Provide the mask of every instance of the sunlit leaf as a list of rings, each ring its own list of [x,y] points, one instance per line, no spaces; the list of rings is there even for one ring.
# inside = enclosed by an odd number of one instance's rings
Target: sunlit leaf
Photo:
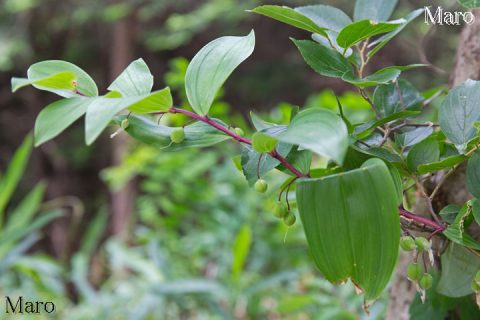
[[[341,47],[345,49],[350,47],[364,40],[376,35],[389,32],[396,29],[400,24],[404,22],[403,20],[394,21],[386,22],[378,22],[367,19],[365,19],[350,24],[346,26],[340,31],[336,40]]]
[[[130,64],[110,85],[108,88],[109,91],[116,91],[122,94],[122,96],[128,97],[129,96],[136,96],[148,94],[151,90],[153,86],[153,77],[148,67],[143,59],[137,59]]]

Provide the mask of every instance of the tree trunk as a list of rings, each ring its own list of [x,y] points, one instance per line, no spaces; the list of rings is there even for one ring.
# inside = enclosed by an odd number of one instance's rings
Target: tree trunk
[[[455,60],[455,65],[450,78],[450,85],[453,87],[469,79],[479,80],[480,76],[480,10],[474,11],[475,17],[475,23],[465,26],[461,33]],[[386,319],[405,320],[409,319],[409,307],[415,295],[415,288],[406,277],[406,269],[412,258],[410,254],[406,253],[402,253],[400,257],[395,276],[390,292],[390,299],[387,311]],[[452,203],[463,204],[471,197],[466,188],[465,181],[465,166],[462,166],[453,174],[446,181],[438,194],[435,204],[437,208],[441,208],[447,204]],[[424,201],[418,200],[415,206],[415,212],[419,213],[426,212]],[[438,181],[438,177],[434,180]]]
[[[134,53],[134,24],[133,14],[116,22],[114,26],[112,46],[110,50],[110,78],[112,82],[133,59]],[[130,181],[121,189],[117,191],[112,191],[111,196],[111,232],[115,235],[119,235],[126,238],[128,234],[128,230],[131,214],[133,212],[136,189],[134,182]],[[126,136],[122,131],[112,140],[112,164],[117,165],[121,163],[127,151]]]

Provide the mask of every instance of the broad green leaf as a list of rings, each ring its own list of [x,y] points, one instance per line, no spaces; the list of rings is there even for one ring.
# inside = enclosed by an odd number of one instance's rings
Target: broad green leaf
[[[406,159],[409,170],[416,173],[420,165],[430,164],[439,161],[440,153],[439,148],[439,144],[436,137],[430,137],[413,146],[409,152]]]
[[[160,125],[144,117],[133,115],[128,116],[129,126],[124,130],[133,138],[146,144],[161,148],[166,151],[175,151],[191,147],[207,147],[221,142],[231,138],[230,137],[210,126],[201,122],[196,122],[185,127],[185,140],[180,143],[171,143],[170,134],[174,128]],[[115,118],[115,122],[119,125],[126,116],[119,116]],[[214,120],[220,123],[223,125],[219,120]]]
[[[364,148],[366,149],[359,148],[355,148],[356,150],[368,155],[370,155],[370,157],[375,157],[380,158],[387,161],[387,162],[398,163],[402,162],[402,160],[399,156],[384,148],[378,147],[372,147],[370,148]]]
[[[238,279],[238,277],[243,270],[250,248],[252,241],[252,237],[250,225],[246,224],[241,228],[236,237],[233,246],[233,256],[232,271],[232,275],[234,279]]]
[[[96,85],[92,78],[84,71],[75,65],[65,61],[57,60],[48,60],[31,65],[27,72],[27,79],[12,78],[12,87],[13,91],[17,90],[22,87],[28,85],[32,85],[38,89],[52,92],[67,98],[81,95],[92,96],[98,96],[98,90]]]
[[[475,221],[479,226],[480,224],[480,200],[476,199],[474,199],[472,200],[471,201],[472,214],[473,216]]]
[[[480,8],[480,0],[457,0],[460,4],[464,6],[465,8],[470,9]]]
[[[400,24],[404,22],[403,20],[392,21],[388,22],[378,22],[367,19],[364,19],[350,24],[346,26],[340,31],[336,41],[342,48],[346,49],[364,40],[376,35],[389,32],[396,29]]]
[[[385,288],[393,272],[397,258],[400,233],[398,209],[398,200],[394,183],[391,175],[385,163],[378,159],[372,159],[365,162],[361,168],[346,172],[315,179],[309,179],[303,178],[298,180],[296,190],[298,207],[309,246],[315,263],[325,277],[331,282],[338,283],[345,281],[349,278],[364,292],[367,300],[372,300],[377,298]]]
[[[404,110],[410,110],[419,111],[421,104],[424,100],[420,93],[416,89],[413,85],[406,80],[400,79],[396,82],[378,86],[374,92],[373,101],[382,116],[385,117]]]
[[[287,157],[287,161],[293,165],[297,169],[301,172],[305,174],[309,172],[311,166],[312,158],[312,152],[308,150],[299,150],[296,148],[290,152]],[[282,165],[278,169],[287,174],[293,175],[293,173]]]
[[[185,79],[185,86],[188,100],[195,112],[202,115],[206,115],[210,108],[218,91],[225,81],[238,65],[251,55],[253,51],[255,43],[255,37],[253,29],[248,36],[242,37],[237,37],[227,36],[216,39],[209,43],[197,53],[190,63],[187,69]]]
[[[346,125],[340,117],[329,110],[317,108],[311,108],[301,112],[293,119],[285,132],[276,136],[279,141],[299,146],[304,149],[310,150],[320,155],[330,158],[339,164],[342,164],[348,147],[348,134]]]
[[[261,132],[256,132],[252,137],[252,145],[253,149],[257,152],[262,153],[270,152],[274,150],[278,142],[279,141],[275,138],[265,133]]]
[[[251,119],[254,127],[257,131],[261,131],[270,127],[275,126],[275,125],[276,124],[265,121],[258,116],[258,115],[251,111],[250,114]]]
[[[464,149],[469,140],[476,136],[476,130],[474,126],[475,122],[480,120],[480,106],[478,103],[480,100],[480,81],[475,81],[469,79],[462,84],[455,87],[449,92],[439,110],[439,117],[440,127],[449,140],[455,144],[460,149]]]
[[[472,293],[471,284],[478,270],[480,270],[480,257],[460,245],[451,242],[446,251],[441,257],[441,263],[442,269],[440,279],[437,288],[437,292],[446,296],[453,297],[461,297]]]
[[[150,93],[153,86],[153,77],[148,67],[143,59],[137,59],[130,64],[110,85],[108,88],[109,91],[116,91],[120,93],[125,97],[134,96],[144,95]]]
[[[370,59],[372,57],[391,40],[397,35],[412,21],[419,16],[424,12],[423,8],[412,11],[403,19],[405,20],[399,27],[392,31],[380,37],[371,43],[369,43],[368,48],[372,48],[368,53],[368,58]]]
[[[171,107],[171,98],[169,88],[167,88],[162,90],[153,92],[147,95],[116,98],[99,97],[91,99],[86,112],[85,127],[85,140],[87,145],[90,145],[101,133],[118,113],[126,109],[133,112],[140,113],[146,113],[156,111],[166,110]]]
[[[385,21],[389,19],[396,5],[398,0],[356,0],[355,4],[354,15],[354,20],[356,21],[366,19],[370,19],[376,21]]]
[[[8,203],[20,180],[23,175],[26,168],[31,151],[32,147],[32,138],[29,134],[24,140],[22,144],[15,152],[3,177],[1,177],[0,184],[0,229],[3,224],[4,211]]]
[[[426,126],[422,127],[418,127],[411,130],[400,133],[395,135],[395,140],[398,145],[404,148],[407,147],[414,145],[425,139],[433,133],[433,127],[429,126]]]
[[[468,162],[466,173],[466,184],[469,192],[476,198],[480,198],[480,150],[477,150],[471,157]]]
[[[328,38],[324,36],[317,34],[312,34],[312,39],[322,45],[328,48],[332,48],[336,50],[337,52],[342,53],[342,57],[349,58],[353,59],[355,58],[351,55],[354,53],[352,48],[348,48],[345,52],[342,47],[340,47],[336,41],[336,39],[338,35],[338,33],[333,31],[326,31]],[[352,62],[351,60],[348,61]]]
[[[390,122],[400,119],[411,117],[419,114],[419,111],[402,111],[393,114],[381,119],[377,120],[373,120],[360,125],[355,128],[355,135],[361,139],[362,139],[364,135],[370,135],[372,129],[376,128]]]
[[[455,218],[454,222],[450,226],[442,232],[444,236],[453,242],[461,245],[465,247],[480,251],[480,243],[478,242],[465,231],[465,221],[469,218],[472,213],[472,204],[468,201],[461,209]]]
[[[86,112],[89,104],[91,103],[91,99],[82,97],[72,98],[59,100],[52,103],[43,109],[38,115],[35,122],[34,136],[35,146],[38,146],[54,138],[62,132]]]
[[[396,80],[400,76],[401,72],[414,68],[424,66],[426,66],[422,64],[412,64],[414,65],[402,66],[392,66],[384,68],[373,73],[363,78],[358,78],[352,73],[347,73],[342,76],[342,80],[343,80],[352,84],[359,87],[364,87],[375,86],[388,83]]]
[[[313,41],[307,40],[298,40],[292,39],[292,40],[298,48],[306,63],[319,74],[330,77],[341,77],[347,73],[353,73],[352,67],[348,60],[335,50],[322,45]]]
[[[453,167],[461,163],[467,159],[468,158],[463,155],[454,155],[456,156],[451,156],[438,161],[426,164],[423,164],[418,166],[417,171],[421,174],[423,174],[437,171]]]
[[[312,20],[317,26],[333,31],[338,32],[347,25],[351,24],[352,22],[351,18],[341,10],[337,8],[331,6],[325,5],[311,5],[307,6],[297,7],[294,10],[302,14]]]
[[[263,15],[298,28],[304,30],[314,33],[325,34],[325,31],[327,28],[317,24],[310,18],[306,15],[301,12],[285,6],[265,5],[254,8],[251,12]]]
[[[9,215],[8,223],[5,226],[4,232],[8,232],[16,228],[25,227],[31,222],[32,218],[39,208],[42,201],[45,189],[45,183],[40,182],[24,197],[20,203]]]

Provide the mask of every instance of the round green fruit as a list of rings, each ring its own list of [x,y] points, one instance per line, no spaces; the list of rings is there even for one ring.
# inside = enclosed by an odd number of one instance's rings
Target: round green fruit
[[[400,246],[403,250],[408,251],[412,251],[416,246],[415,241],[412,237],[408,236],[405,236],[400,239]]]
[[[265,193],[267,191],[268,187],[268,185],[266,181],[262,179],[260,179],[256,181],[254,187],[257,192],[261,193]]]
[[[296,218],[294,214],[290,212],[283,218],[284,223],[288,226],[292,226],[296,222]]]
[[[420,279],[422,275],[422,268],[416,263],[411,263],[407,268],[407,277],[412,281],[416,281]]]
[[[425,272],[419,281],[419,286],[423,289],[427,290],[428,289],[432,286],[433,282],[433,278],[430,274],[426,273]]]
[[[275,205],[273,211],[275,217],[279,218],[283,218],[287,216],[289,212],[287,206],[282,202],[278,201]]]
[[[180,143],[184,141],[185,137],[185,131],[183,127],[178,127],[180,128],[175,128],[171,131],[170,136],[172,142],[176,143]]]
[[[430,241],[423,237],[418,237],[415,239],[415,243],[417,247],[418,251],[425,251],[429,250],[431,246]]]
[[[240,128],[236,127],[235,129],[234,127],[234,132],[239,136],[244,136],[244,131]]]

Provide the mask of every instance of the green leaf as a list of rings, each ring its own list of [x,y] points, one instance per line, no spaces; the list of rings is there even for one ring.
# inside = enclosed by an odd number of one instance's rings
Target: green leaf
[[[12,90],[15,91],[27,85],[32,85],[38,89],[52,92],[67,98],[71,97],[80,96],[76,91],[77,89],[82,95],[91,96],[98,96],[98,90],[96,85],[92,78],[84,71],[75,65],[65,61],[57,60],[48,60],[31,65],[27,72],[27,79],[20,78],[12,78]]]
[[[116,98],[101,97],[93,98],[88,106],[86,113],[85,126],[85,140],[87,145],[92,144],[95,140],[107,126],[114,117],[120,112],[128,108],[130,111],[138,113],[146,113],[154,111],[168,110],[171,105],[170,89],[168,88],[162,90],[153,92],[147,95]]]
[[[52,103],[43,109],[36,118],[34,131],[35,145],[36,147],[54,138],[62,132],[85,113],[91,101],[90,99],[82,97],[72,98],[59,100]]]
[[[275,126],[276,124],[265,121],[252,111],[250,113],[251,120],[254,127],[257,131],[261,131],[268,128]]]
[[[439,215],[443,218],[441,219],[447,222],[447,223],[452,224],[459,212],[462,208],[460,205],[454,204],[450,204],[441,209],[443,210],[439,211]]]
[[[402,112],[395,113],[384,118],[377,120],[370,121],[356,127],[355,128],[355,135],[360,138],[367,133],[370,134],[372,129],[376,128],[390,122],[392,122],[399,119],[406,118],[417,115],[421,112],[418,111],[400,111]]]
[[[172,143],[170,137],[171,132],[175,128],[160,125],[144,117],[135,115],[130,115],[128,118],[129,124],[125,131],[133,138],[139,141],[152,146],[161,148],[166,151],[176,151],[191,147],[207,147],[221,142],[231,138],[230,137],[207,124],[200,122],[196,122],[190,125],[184,127],[185,131],[185,139],[180,143]],[[126,116],[119,116],[115,118],[115,122],[119,125]],[[219,120],[213,119],[222,124]]]
[[[399,27],[392,31],[380,37],[368,45],[368,48],[374,48],[369,51],[367,55],[369,59],[372,57],[391,40],[397,35],[412,21],[419,16],[424,12],[423,8],[412,11],[406,16],[403,23]]]
[[[469,192],[476,198],[480,198],[480,150],[477,150],[471,157],[468,161],[466,173],[466,184]]]
[[[344,27],[352,23],[351,18],[341,10],[337,8],[331,6],[325,5],[311,5],[309,6],[296,7],[294,10],[309,18],[312,21],[318,26],[326,29],[338,32]]]
[[[376,35],[389,32],[397,28],[400,24],[404,22],[403,20],[394,21],[386,22],[378,22],[367,19],[364,19],[350,24],[346,26],[340,31],[336,40],[339,46],[345,49],[349,48],[354,45],[364,40]]]
[[[234,279],[238,279],[238,277],[243,270],[245,263],[247,257],[249,252],[252,241],[251,229],[249,225],[244,225],[240,230],[237,235],[234,242],[233,249],[232,275]]]
[[[374,92],[373,101],[382,116],[385,117],[404,110],[410,110],[419,111],[421,104],[424,100],[421,95],[411,83],[403,79],[401,79],[396,82],[378,86]]]
[[[298,148],[294,148],[288,155],[286,159],[290,163],[298,170],[302,173],[307,174],[310,170],[312,159],[312,152],[308,150],[298,150]],[[282,165],[278,169],[287,174],[293,175],[293,173]]]
[[[397,258],[400,234],[397,196],[395,186],[390,173],[384,162],[378,159],[372,159],[365,162],[363,166],[359,169],[315,179],[298,179],[296,192],[298,207],[309,246],[315,263],[325,277],[331,282],[338,283],[345,281],[349,278],[360,288],[364,291],[367,300],[372,300],[378,297],[385,288],[393,272]]]
[[[465,8],[470,9],[480,8],[480,0],[457,0],[460,4],[464,6]]]
[[[480,200],[476,199],[474,199],[472,200],[471,201],[472,214],[473,216],[475,221],[479,226],[480,224]]]
[[[251,12],[257,13],[274,19],[281,22],[285,23],[300,29],[308,31],[313,33],[317,33],[325,35],[326,28],[322,26],[318,25],[308,17],[300,12],[288,7],[284,6],[269,5],[265,5],[254,8]]]
[[[395,135],[395,140],[398,145],[404,148],[407,147],[414,145],[425,139],[433,133],[433,127],[429,126],[426,126],[422,127],[418,127],[411,130],[400,133]]]
[[[292,121],[285,132],[277,136],[277,140],[287,143],[297,145],[304,149],[310,150],[320,155],[330,158],[339,164],[342,164],[348,147],[348,134],[346,125],[339,116],[329,110],[317,108],[312,108],[300,112]]]
[[[462,208],[456,217],[453,223],[446,229],[442,232],[444,236],[453,242],[461,245],[465,247],[480,251],[480,243],[478,242],[467,233],[465,231],[465,221],[472,213],[472,203],[467,202]]]
[[[396,80],[400,75],[402,71],[405,71],[413,68],[426,66],[422,64],[412,64],[414,65],[402,66],[392,66],[384,68],[373,73],[363,78],[358,78],[350,72],[343,75],[341,79],[352,84],[359,87],[366,87],[379,85],[388,83]]]
[[[256,132],[252,137],[252,145],[253,149],[257,152],[262,153],[270,152],[274,150],[278,142],[279,141],[275,138],[265,133],[261,132]]]
[[[480,106],[477,101],[480,101],[480,81],[475,81],[469,79],[462,84],[455,87],[449,92],[441,106],[439,112],[439,117],[440,127],[449,140],[455,144],[460,149],[464,149],[469,140],[476,136],[476,130],[474,126],[475,122],[480,120]]]
[[[351,65],[346,58],[336,51],[313,41],[307,40],[299,40],[291,39],[298,48],[306,63],[319,74],[330,77],[342,77],[344,74],[353,72]]]
[[[109,91],[116,91],[120,93],[124,97],[144,95],[150,93],[153,86],[153,77],[148,67],[143,59],[137,59],[130,64],[110,85],[108,88]]]
[[[398,0],[356,0],[355,4],[354,15],[354,20],[371,19],[375,21],[385,21],[389,19],[396,5]]]
[[[248,36],[242,37],[237,37],[227,36],[216,39],[209,43],[197,53],[190,63],[187,69],[185,79],[185,86],[188,100],[195,112],[202,115],[206,115],[210,108],[218,91],[225,81],[238,65],[251,55],[253,51],[255,42],[255,37],[253,29]]]
[[[3,223],[4,212],[7,205],[20,180],[23,175],[26,168],[31,151],[32,147],[32,138],[29,134],[24,140],[22,144],[15,152],[4,175],[0,181],[0,229]]]
[[[480,257],[474,254],[467,249],[454,243],[451,243],[441,258],[442,272],[437,288],[437,292],[446,296],[453,297],[461,297],[472,293],[471,284],[477,272],[480,268]]]
[[[461,163],[467,159],[468,158],[463,155],[454,155],[456,156],[451,156],[443,159],[439,161],[421,165],[418,166],[417,171],[421,174],[423,174],[437,171],[453,167]]]
[[[413,172],[417,172],[419,165],[430,164],[439,161],[440,153],[439,148],[439,144],[436,137],[430,137],[413,146],[409,152],[406,159],[409,170]]]

